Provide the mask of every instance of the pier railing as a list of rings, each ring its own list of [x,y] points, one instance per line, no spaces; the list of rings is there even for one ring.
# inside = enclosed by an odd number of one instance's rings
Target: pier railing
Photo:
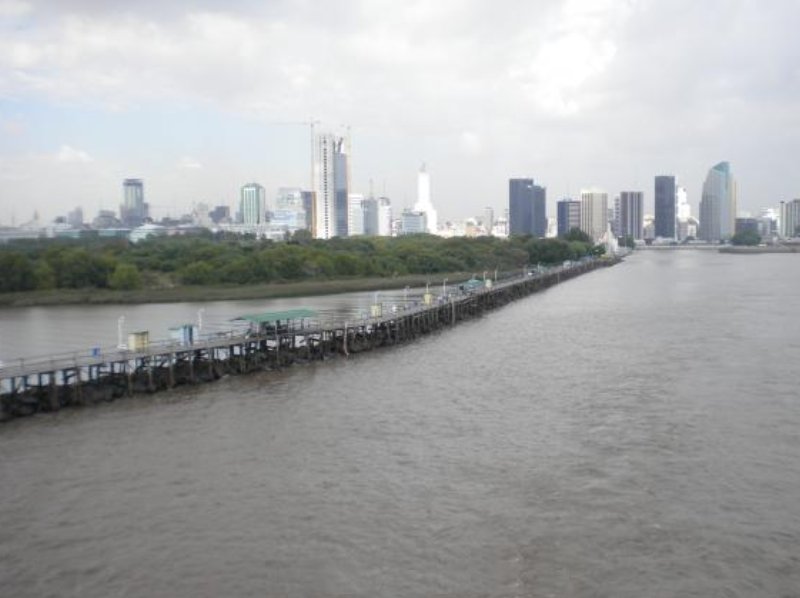
[[[107,380],[112,382],[117,393],[121,379],[127,386],[127,395],[136,392],[137,376],[144,374],[146,378],[142,385],[149,391],[181,384],[182,380],[197,381],[197,371],[213,380],[228,371],[242,372],[267,367],[280,367],[298,360],[318,359],[337,353],[348,354],[406,340],[495,308],[579,274],[615,262],[611,260],[589,260],[533,271],[526,268],[522,275],[495,282],[490,286],[463,289],[458,285],[450,285],[452,292],[440,295],[427,304],[421,295],[405,295],[403,301],[375,316],[363,314],[359,316],[326,314],[293,322],[288,326],[259,331],[236,329],[206,334],[189,344],[172,339],[152,341],[140,348],[107,347],[65,352],[46,356],[14,359],[0,365],[0,395],[3,399],[0,414],[4,418],[71,404],[72,399],[64,396],[60,388],[71,387],[80,401],[82,385]],[[28,401],[24,410],[16,404],[23,399]]]

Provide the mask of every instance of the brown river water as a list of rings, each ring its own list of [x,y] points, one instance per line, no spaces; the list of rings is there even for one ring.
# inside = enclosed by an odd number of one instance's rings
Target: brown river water
[[[800,324],[800,257],[793,255],[721,255],[712,251],[640,252],[616,267],[596,271],[455,327],[402,346],[275,372],[225,378],[212,384],[13,421],[0,426],[0,595],[17,597],[412,596],[750,597],[800,595]],[[2,313],[0,331],[8,339],[8,320],[25,320]],[[55,321],[74,308],[47,308]]]

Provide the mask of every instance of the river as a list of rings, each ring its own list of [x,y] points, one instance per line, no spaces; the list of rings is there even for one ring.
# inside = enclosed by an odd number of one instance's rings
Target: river
[[[793,255],[724,255],[711,252],[640,252],[619,266],[590,273],[451,329],[396,348],[270,373],[225,378],[212,384],[13,421],[1,426],[0,587],[7,596],[109,597],[288,596],[481,596],[704,597],[797,596],[800,585],[800,408],[797,369],[800,358],[800,259]]]

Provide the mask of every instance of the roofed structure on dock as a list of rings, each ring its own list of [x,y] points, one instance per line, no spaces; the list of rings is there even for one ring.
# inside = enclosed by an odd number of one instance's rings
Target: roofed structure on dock
[[[246,321],[257,324],[270,324],[282,321],[298,320],[317,317],[318,312],[307,308],[298,308],[290,310],[273,312],[266,312],[259,314],[255,314],[243,315],[233,319],[235,321]]]

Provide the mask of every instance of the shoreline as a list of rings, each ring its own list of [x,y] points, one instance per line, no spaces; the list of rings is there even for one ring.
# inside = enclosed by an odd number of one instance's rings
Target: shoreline
[[[729,246],[717,249],[721,253],[736,254],[783,254],[800,253],[800,246],[773,245],[771,246]]]
[[[420,287],[428,283],[439,284],[444,277],[456,284],[470,278],[472,273],[458,272],[429,275],[408,275],[389,278],[378,278],[374,277],[259,284],[255,285],[208,286],[202,285],[130,290],[92,289],[55,289],[43,291],[29,291],[0,294],[0,308],[11,308],[89,304],[94,305],[167,303],[221,301],[286,298],[309,296],[330,295],[353,292],[365,292],[401,288],[405,286]]]

